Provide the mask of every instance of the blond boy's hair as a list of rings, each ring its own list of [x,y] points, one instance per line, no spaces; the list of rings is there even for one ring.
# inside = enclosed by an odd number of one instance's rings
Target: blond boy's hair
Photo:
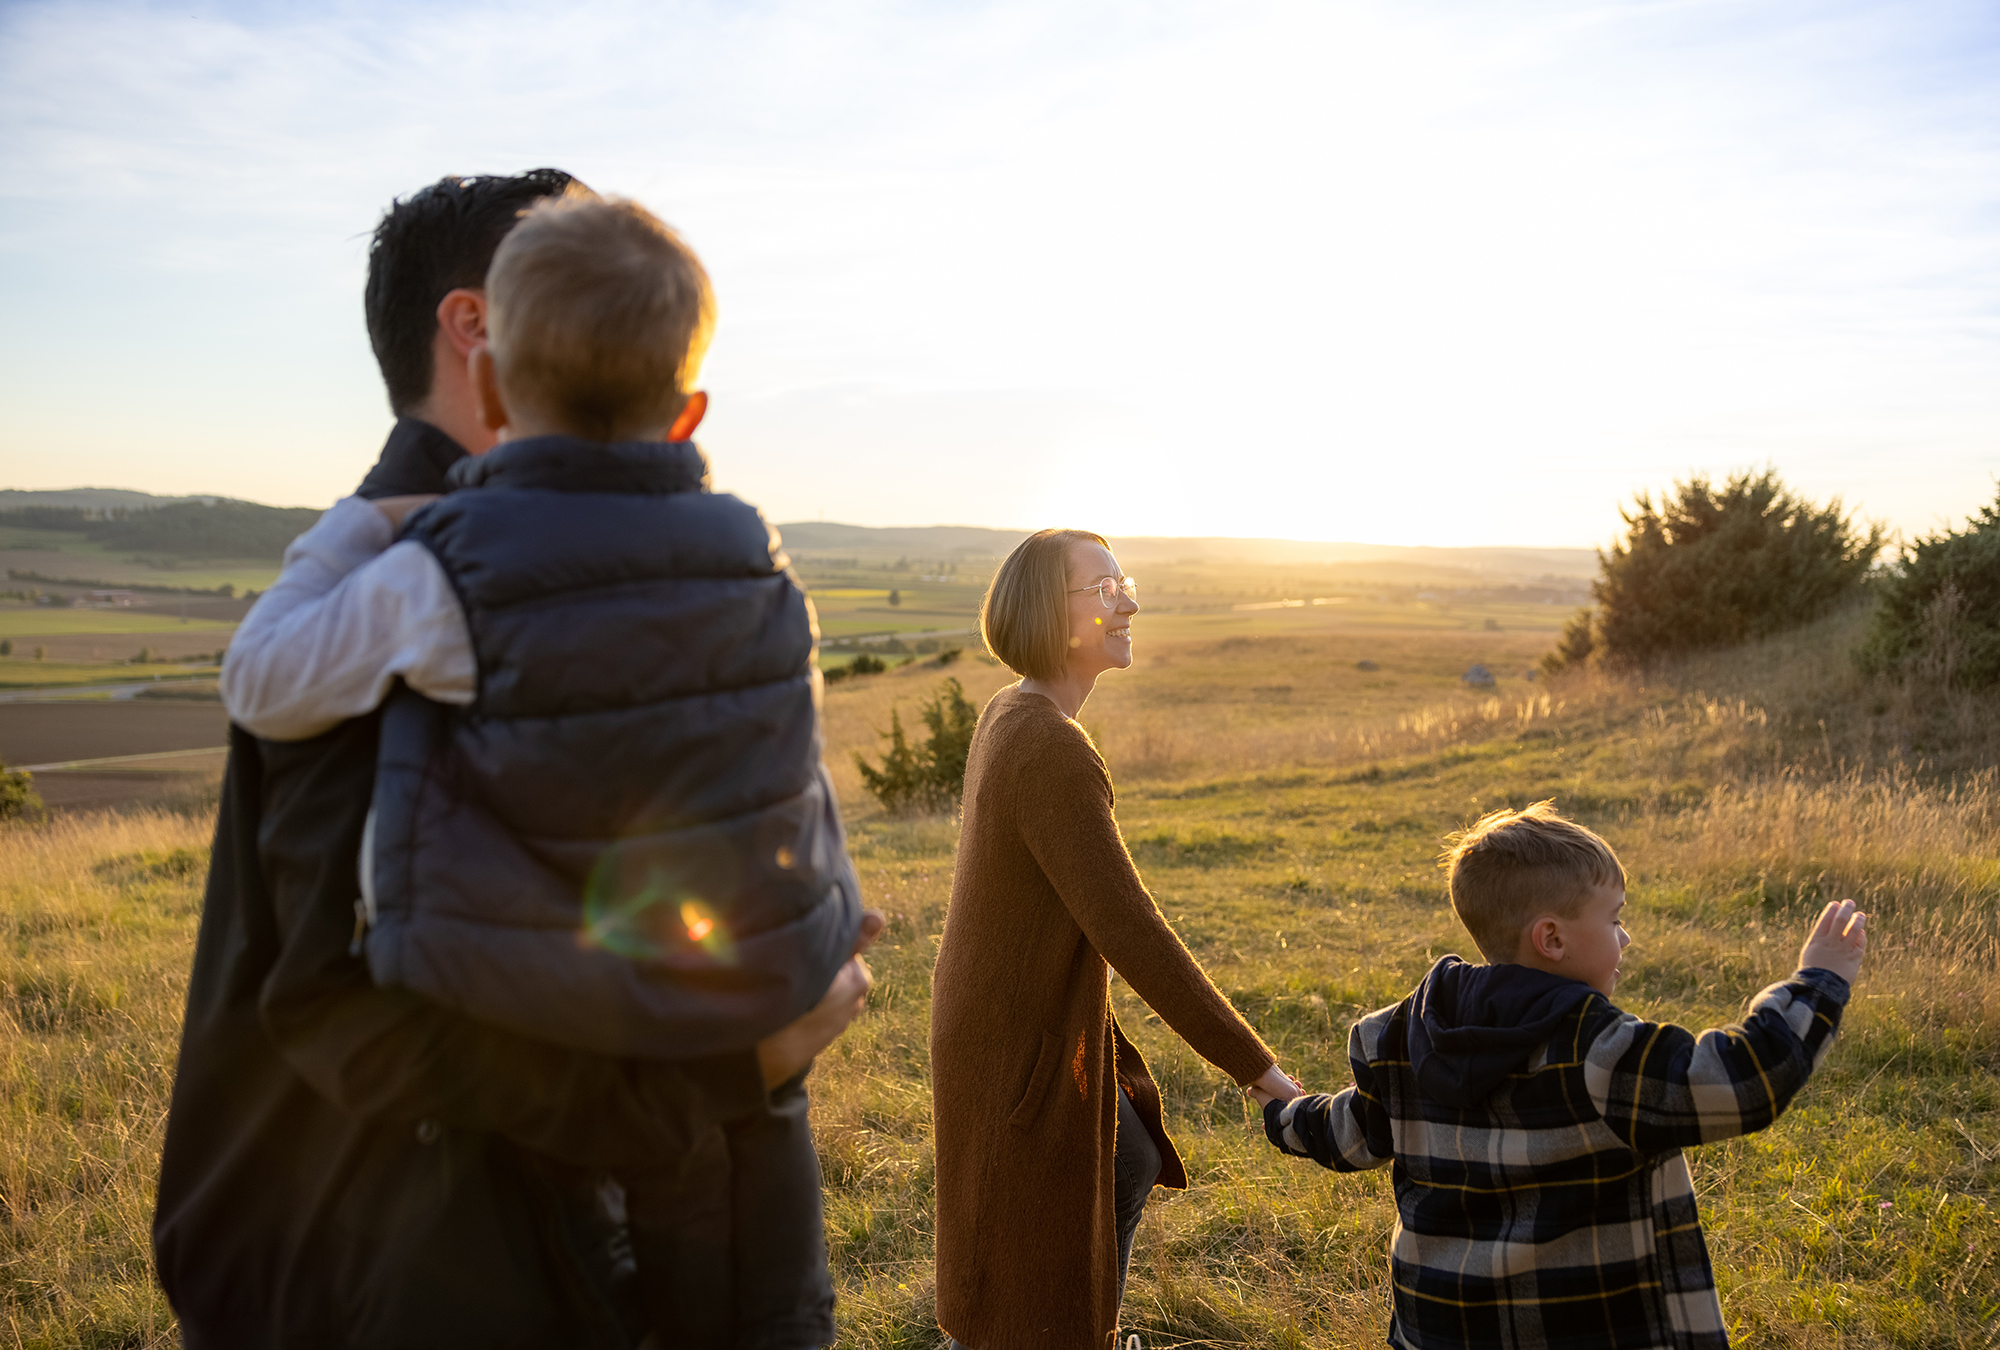
[[[1448,836],[1441,862],[1449,871],[1449,890],[1453,908],[1489,962],[1514,962],[1525,927],[1543,913],[1575,918],[1592,888],[1612,883],[1624,886],[1627,874],[1608,844],[1592,831],[1559,815],[1550,799],[1517,810],[1505,809],[1484,814],[1471,828]]]
[[[1093,532],[1069,529],[1046,529],[1029,536],[1011,552],[998,569],[983,600],[980,615],[981,635],[990,653],[1018,674],[1038,680],[1054,680],[1062,675],[1069,647],[1067,551],[1074,542],[1092,542],[1108,548],[1107,540]]]
[[[572,434],[604,442],[655,435],[679,416],[714,326],[715,304],[708,276],[694,253],[669,226],[631,200],[574,194],[541,202],[502,240],[487,276],[489,341],[499,381],[509,401],[532,409]]]

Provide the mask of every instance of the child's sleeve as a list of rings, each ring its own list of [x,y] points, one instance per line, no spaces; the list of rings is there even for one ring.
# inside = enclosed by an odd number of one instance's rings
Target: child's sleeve
[[[476,687],[476,663],[463,611],[436,558],[416,542],[394,543],[391,523],[366,500],[353,496],[342,500],[288,547],[280,577],[258,600],[230,642],[221,678],[221,692],[232,720],[260,737],[275,740],[308,739],[379,705],[398,676],[420,693],[444,703],[470,704]]]
[[[1658,1153],[1755,1132],[1773,1123],[1831,1047],[1849,991],[1848,981],[1831,971],[1809,967],[1757,994],[1743,1023],[1695,1034],[1676,1026],[1649,1023],[1621,1013],[1595,1038],[1583,1058],[1587,1092],[1607,1126],[1637,1152]]]
[[[1395,1150],[1389,1117],[1376,1091],[1374,1070],[1363,1050],[1364,1022],[1350,1030],[1349,1053],[1355,1084],[1335,1095],[1309,1094],[1286,1101],[1267,1102],[1264,1111],[1266,1135],[1272,1144],[1287,1154],[1311,1158],[1331,1170],[1346,1172],[1369,1170],[1391,1162]]]

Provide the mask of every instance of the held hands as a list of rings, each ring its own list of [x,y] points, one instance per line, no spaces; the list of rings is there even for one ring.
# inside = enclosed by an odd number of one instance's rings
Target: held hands
[[[1289,1100],[1302,1094],[1305,1089],[1274,1063],[1259,1079],[1243,1088],[1245,1092],[1255,1103],[1260,1110],[1272,1100]],[[1261,1132],[1261,1120],[1258,1127]]]
[[[766,1088],[773,1088],[797,1075],[822,1051],[832,1044],[863,1010],[873,977],[861,955],[879,936],[886,924],[880,910],[870,909],[865,911],[851,959],[842,967],[820,1002],[802,1017],[757,1043],[756,1052]]]
[[[1851,899],[1827,904],[1804,944],[1799,960],[1800,968],[1818,968],[1832,971],[1851,983],[1858,977],[1866,950],[1866,915],[1858,910]]]

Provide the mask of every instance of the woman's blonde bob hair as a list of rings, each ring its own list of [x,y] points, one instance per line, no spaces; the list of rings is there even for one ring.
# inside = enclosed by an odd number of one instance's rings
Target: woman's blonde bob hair
[[[1070,529],[1046,529],[1029,536],[1010,553],[996,573],[985,596],[980,613],[981,634],[989,652],[1015,672],[1030,679],[1051,680],[1061,677],[1069,648],[1067,553],[1073,543],[1090,542],[1109,548],[1107,540],[1093,532]]]

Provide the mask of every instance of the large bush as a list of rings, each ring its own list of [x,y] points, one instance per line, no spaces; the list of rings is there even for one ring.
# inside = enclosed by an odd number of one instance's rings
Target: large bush
[[[962,687],[956,678],[941,680],[931,699],[920,707],[920,716],[930,734],[923,745],[911,746],[897,712],[892,708],[891,730],[880,734],[891,743],[878,768],[869,765],[859,753],[854,756],[865,786],[891,814],[952,810],[962,795],[970,742],[977,721],[978,709],[964,697]]]
[[[1718,489],[1700,475],[1678,484],[1656,504],[1649,493],[1639,492],[1631,509],[1620,511],[1628,528],[1624,540],[1599,553],[1600,573],[1592,588],[1596,607],[1573,621],[1544,665],[1554,671],[1594,658],[1620,664],[1638,664],[1677,653],[1736,644],[1804,624],[1858,594],[1885,538],[1879,523],[1860,531],[1836,499],[1819,507],[1791,493],[1769,469],[1733,475]]]
[[[1904,550],[1897,566],[1882,579],[1873,630],[1862,655],[1864,666],[1928,675],[1941,683],[1980,688],[2000,683],[2000,496],[1993,505],[1982,508],[1961,532],[1949,531],[1919,539]]]

